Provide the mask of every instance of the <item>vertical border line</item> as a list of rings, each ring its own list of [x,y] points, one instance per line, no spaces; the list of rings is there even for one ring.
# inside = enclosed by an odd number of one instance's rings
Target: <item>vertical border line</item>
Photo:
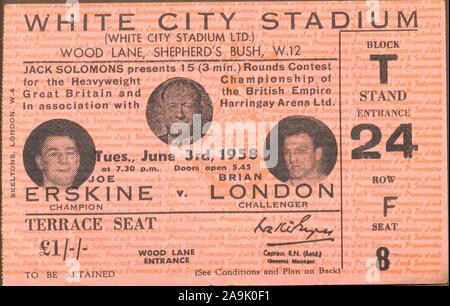
[[[0,45],[0,134],[2,139],[0,141],[0,164],[3,169],[3,162],[2,158],[3,154],[3,127],[2,129],[3,121],[3,89],[3,62],[4,32],[4,23],[6,22],[4,16],[4,11],[6,4],[4,1],[1,1],[0,6],[0,37],[1,41]],[[3,286],[3,204],[3,174],[0,170],[0,188],[1,192],[0,199],[0,286]]]
[[[341,269],[345,268],[344,267],[343,250],[343,184],[342,167],[343,163],[342,158],[343,154],[342,153],[342,104],[341,81],[341,35],[342,31],[339,31],[339,87],[339,130],[340,136],[339,134],[340,146],[340,217],[341,239]]]

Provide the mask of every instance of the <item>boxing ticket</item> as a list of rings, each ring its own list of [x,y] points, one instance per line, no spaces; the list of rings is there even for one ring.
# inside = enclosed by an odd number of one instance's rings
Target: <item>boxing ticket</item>
[[[328,284],[444,284],[448,282],[448,136],[446,2],[437,0],[377,1],[200,1],[4,1],[2,35],[2,179],[1,213],[2,283],[6,285],[295,285]]]

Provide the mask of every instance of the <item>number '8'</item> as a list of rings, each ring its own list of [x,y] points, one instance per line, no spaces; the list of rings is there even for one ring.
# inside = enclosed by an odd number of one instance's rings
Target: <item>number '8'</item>
[[[376,250],[377,261],[377,268],[381,271],[385,271],[389,269],[390,264],[390,260],[388,259],[389,255],[389,249],[385,247],[381,247]]]

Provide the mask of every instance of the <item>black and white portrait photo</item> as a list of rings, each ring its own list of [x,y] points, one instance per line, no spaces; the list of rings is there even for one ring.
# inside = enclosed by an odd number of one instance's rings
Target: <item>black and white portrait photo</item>
[[[146,116],[149,126],[153,133],[163,142],[167,144],[183,141],[187,143],[193,143],[201,138],[206,132],[212,119],[213,113],[212,103],[205,89],[197,82],[184,78],[179,77],[170,79],[160,84],[152,93],[148,101]]]
[[[275,128],[278,130],[278,144],[276,148],[269,148],[269,135],[266,141],[266,147],[267,153],[277,149],[278,157],[278,161],[274,167],[269,167],[270,172],[281,181],[295,184],[302,183],[320,182],[331,173],[336,163],[337,157],[337,145],[335,137],[332,131],[321,121],[312,117],[304,116],[289,116],[280,121]]]
[[[25,168],[27,173],[36,184],[43,187],[79,187],[91,174],[95,166],[95,146],[91,137],[85,129],[76,123],[65,119],[55,119],[43,123],[34,129],[29,136],[24,146],[23,157]]]

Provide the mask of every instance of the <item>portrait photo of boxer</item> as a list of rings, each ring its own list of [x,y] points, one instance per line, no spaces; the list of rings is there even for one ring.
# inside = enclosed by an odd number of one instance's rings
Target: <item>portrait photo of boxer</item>
[[[337,145],[335,137],[331,130],[321,121],[312,117],[302,116],[289,116],[280,121],[277,125],[278,133],[278,144],[277,148],[268,148],[270,133],[266,141],[266,151],[278,150],[278,161],[275,166],[268,169],[272,174],[280,180],[294,184],[319,182],[323,180],[330,174],[334,167],[337,159]]]
[[[148,124],[153,133],[163,142],[167,144],[172,144],[175,139],[179,140],[182,139],[188,143],[193,143],[201,138],[207,130],[212,119],[213,111],[211,100],[205,89],[197,82],[184,78],[177,77],[169,79],[158,86],[152,93],[148,101],[146,116]]]
[[[61,187],[65,188],[74,187],[79,187],[91,174],[95,166],[95,146],[91,137],[85,129],[76,123],[65,119],[55,119],[43,123],[33,130],[25,143],[23,155],[25,168],[27,173],[36,184],[43,187]]]

